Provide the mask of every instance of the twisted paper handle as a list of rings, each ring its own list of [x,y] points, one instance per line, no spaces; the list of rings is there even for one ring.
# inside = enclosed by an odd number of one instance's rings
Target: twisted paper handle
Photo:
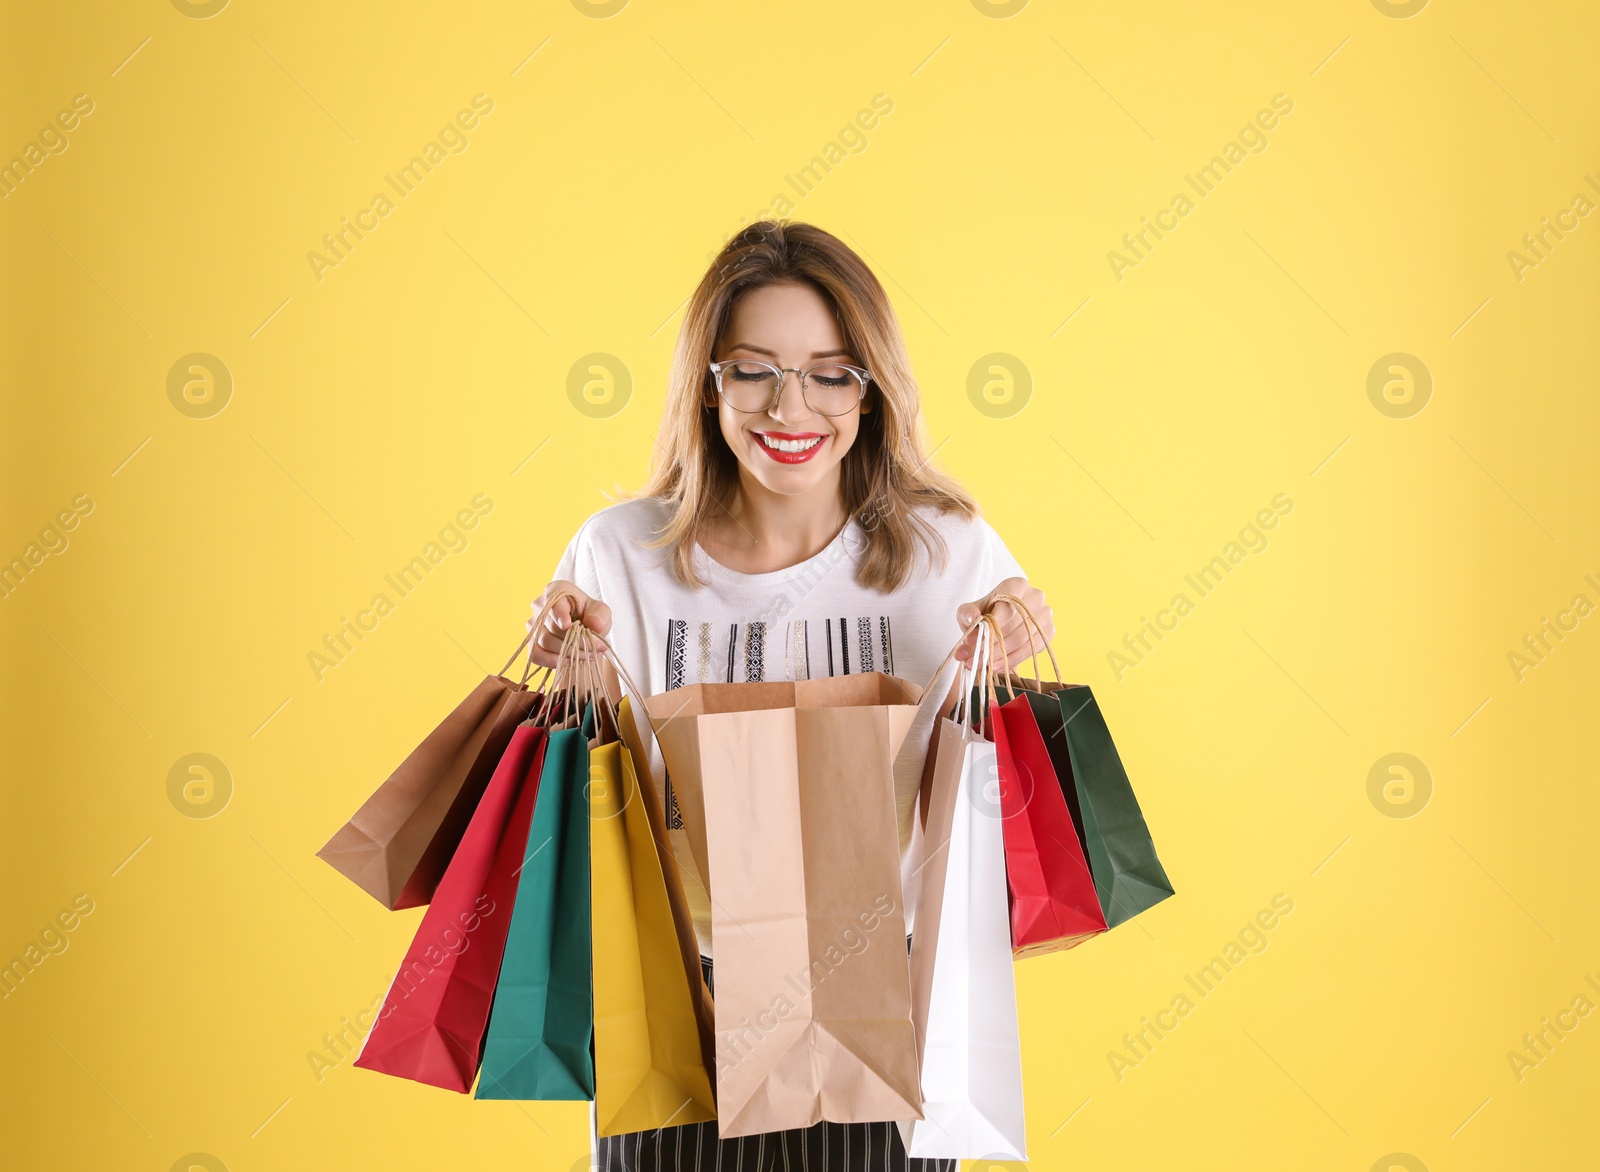
[[[537,635],[543,628],[545,620],[557,602],[564,598],[577,600],[577,596],[569,591],[558,591],[546,603],[525,633],[503,668],[497,674],[503,677],[526,647],[528,653],[520,683],[526,686],[534,671],[534,654]],[[545,667],[541,668],[548,681],[552,668]]]
[[[992,667],[993,643],[998,641],[1004,656],[1005,645],[993,616],[985,612],[973,626],[981,625],[971,662],[964,666],[958,677],[959,691],[957,702],[952,718],[988,739],[993,739],[991,721],[993,709],[999,702],[998,693],[994,686],[995,674]],[[975,722],[972,718],[971,694],[975,681],[979,681],[980,693],[979,702],[980,714]]]
[[[1039,642],[1050,661],[1055,681],[1059,686],[1062,682],[1059,666],[1048,639],[1045,637],[1037,618],[1026,604],[1019,597],[1008,594],[1000,594],[993,598],[986,613],[991,613],[997,604],[1004,602],[1012,606],[1023,616],[1025,633],[1028,637],[1030,653],[1028,659],[1036,659],[1037,653],[1034,642],[1034,633],[1038,634]],[[1010,691],[1009,668],[1007,668],[1006,686]],[[1039,686],[1037,690],[1042,691],[1042,682],[1034,680]],[[1027,677],[1020,677],[1025,686],[1027,682]]]

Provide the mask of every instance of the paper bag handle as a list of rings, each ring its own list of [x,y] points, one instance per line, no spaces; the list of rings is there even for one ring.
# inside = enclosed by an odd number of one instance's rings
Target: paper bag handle
[[[1028,636],[1030,652],[1029,660],[1036,658],[1037,653],[1034,649],[1033,635],[1037,633],[1041,644],[1051,664],[1055,681],[1059,686],[1062,682],[1059,666],[1049,641],[1045,636],[1037,618],[1026,604],[1019,597],[1008,594],[995,595],[990,604],[991,612],[995,604],[1005,602],[1012,606],[1023,616],[1024,629]],[[1042,682],[1035,680],[1041,685],[1037,690],[1042,691]],[[1022,677],[1026,686],[1026,677]]]
[[[534,664],[533,656],[536,645],[534,641],[554,605],[564,597],[577,601],[577,597],[572,591],[559,591],[548,600],[527,630],[503,668],[497,674],[503,678],[526,646],[528,651],[527,662],[524,668],[521,683],[526,685],[533,672]],[[546,668],[547,675],[551,669]]]
[[[653,722],[648,713],[645,694],[627,671],[620,658],[610,644],[600,641],[606,657],[618,673],[625,691],[633,695],[635,702],[630,712],[637,732],[641,722],[650,738],[657,745],[657,751],[661,752],[660,743]],[[648,761],[642,764],[648,769]]]
[[[993,687],[993,673],[991,669],[992,637],[998,636],[998,628],[992,617],[986,614],[980,617],[980,626],[971,663],[963,664],[959,674],[959,692],[953,719],[967,730],[992,739],[992,735],[987,722],[991,718],[992,704],[998,702],[998,696]],[[974,719],[971,693],[975,684],[979,679],[983,690],[979,705],[981,714]]]

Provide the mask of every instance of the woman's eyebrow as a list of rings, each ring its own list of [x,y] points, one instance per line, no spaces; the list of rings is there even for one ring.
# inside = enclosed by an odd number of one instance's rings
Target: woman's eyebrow
[[[775,351],[762,347],[744,343],[734,343],[728,347],[729,351],[741,349],[762,353],[774,357],[778,356]],[[851,351],[844,349],[833,349],[835,350],[818,351],[811,354],[811,358],[819,358],[837,356],[850,356]]]

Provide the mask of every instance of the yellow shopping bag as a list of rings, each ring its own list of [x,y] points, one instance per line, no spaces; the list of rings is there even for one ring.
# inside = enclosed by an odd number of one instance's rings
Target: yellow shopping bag
[[[640,785],[629,746],[616,741],[590,750],[590,813],[596,1129],[602,1137],[716,1119],[715,1105],[696,1007],[703,988],[697,963],[694,976],[700,987],[691,986],[668,888],[671,859],[661,858],[648,807],[654,792]],[[633,731],[626,698],[618,713],[623,731]]]

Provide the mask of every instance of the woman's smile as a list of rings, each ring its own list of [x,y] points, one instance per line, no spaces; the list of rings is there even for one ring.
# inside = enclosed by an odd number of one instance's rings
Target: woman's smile
[[[822,448],[828,436],[818,433],[791,433],[767,430],[753,432],[759,442],[760,449],[777,462],[788,464],[799,464],[812,459]]]

